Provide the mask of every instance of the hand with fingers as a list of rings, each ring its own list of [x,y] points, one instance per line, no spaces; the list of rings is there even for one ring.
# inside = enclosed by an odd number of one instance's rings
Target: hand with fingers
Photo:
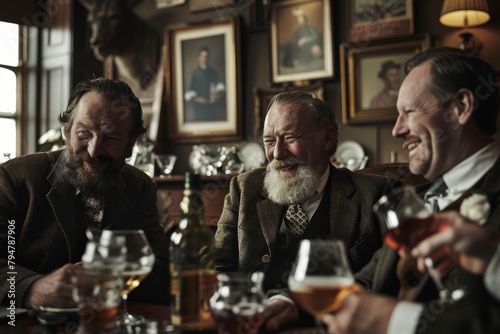
[[[299,320],[299,312],[296,306],[292,303],[288,301],[281,299],[269,299],[265,314],[267,317],[266,321],[265,326],[268,331],[273,332],[283,328]]]
[[[439,273],[443,276],[457,263],[465,269],[475,274],[484,274],[485,270],[500,244],[500,232],[485,226],[482,226],[462,216],[456,211],[437,213],[434,217],[435,220],[451,223],[450,227],[425,239],[416,246],[410,253],[418,259],[418,268],[422,271],[426,270],[424,261],[425,257],[430,256],[435,264]]]
[[[25,297],[25,307],[34,308],[38,306],[44,306],[59,307],[63,308],[68,307],[74,307],[75,303],[72,297],[72,289],[71,278],[80,267],[82,266],[79,264],[68,263],[62,267],[38,279],[32,284]]]
[[[397,303],[396,299],[369,292],[350,293],[343,301],[342,305],[338,310],[333,313],[327,314],[321,320],[327,325],[329,334],[354,334],[358,333],[383,334],[387,333],[390,317]]]

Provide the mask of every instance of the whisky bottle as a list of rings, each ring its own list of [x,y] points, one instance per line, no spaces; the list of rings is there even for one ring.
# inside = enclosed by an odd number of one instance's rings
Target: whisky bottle
[[[170,247],[171,300],[171,318],[172,324],[178,327],[183,331],[201,331],[206,332],[215,329],[215,324],[212,319],[209,307],[209,300],[216,290],[216,274],[213,261],[213,232],[204,222],[204,206],[200,191],[200,175],[186,173],[184,195],[183,199],[180,205],[181,211],[181,220],[178,227],[171,236]]]

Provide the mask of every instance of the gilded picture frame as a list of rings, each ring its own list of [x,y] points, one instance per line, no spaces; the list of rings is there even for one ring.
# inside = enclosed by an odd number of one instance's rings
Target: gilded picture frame
[[[165,65],[168,69],[165,75],[168,107],[167,114],[169,137],[173,142],[186,143],[237,141],[242,139],[242,135],[240,71],[239,21],[233,18],[229,18],[196,25],[184,25],[171,28],[167,31],[165,44],[168,49],[165,53]]]
[[[271,16],[271,26],[270,30],[271,52],[272,82],[277,83],[296,82],[320,79],[329,79],[334,77],[334,57],[332,49],[332,38],[333,34],[331,21],[330,0],[292,0],[282,2],[272,3],[270,8]]]
[[[344,124],[361,124],[396,121],[397,115],[396,103],[399,86],[404,78],[403,68],[406,61],[414,55],[430,46],[430,37],[426,35],[385,43],[373,43],[368,46],[360,48],[346,43],[341,44],[340,49],[341,90],[342,98],[342,118]]]
[[[411,35],[414,33],[413,0],[384,0],[380,1],[366,0],[353,0],[347,2],[347,4],[348,42],[352,43],[369,42],[382,39],[388,39]]]

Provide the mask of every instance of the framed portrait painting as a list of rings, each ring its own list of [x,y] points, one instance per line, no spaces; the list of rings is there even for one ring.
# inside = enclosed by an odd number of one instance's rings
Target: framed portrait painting
[[[397,114],[396,104],[400,85],[404,77],[403,67],[405,62],[413,56],[430,46],[430,36],[423,36],[404,39],[387,43],[380,43],[360,48],[354,47],[350,44],[343,43],[340,47],[341,87],[342,93],[342,116],[344,124],[354,124],[384,122],[391,122],[396,120]]]
[[[168,30],[166,44],[167,48],[165,65],[168,69],[165,78],[169,105],[168,110],[169,136],[173,142],[186,143],[229,141],[236,141],[242,139],[242,126],[240,102],[239,36],[239,22],[232,18],[202,24],[178,26]]]
[[[334,74],[334,62],[332,48],[332,29],[329,0],[292,0],[275,3],[271,3],[271,27],[270,31],[271,49],[272,81],[276,83],[306,81],[315,79],[332,78]]]
[[[413,0],[353,0],[347,2],[348,41],[352,43],[359,42],[369,42],[373,40],[384,39],[412,35],[414,31],[413,10]]]

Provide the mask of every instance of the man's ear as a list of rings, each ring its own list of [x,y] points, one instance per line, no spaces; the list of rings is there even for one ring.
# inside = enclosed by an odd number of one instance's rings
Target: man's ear
[[[326,152],[330,152],[332,150],[338,139],[333,129],[329,129],[326,134],[325,149]]]
[[[126,154],[127,158],[130,158],[132,156],[133,150],[134,147],[138,139],[133,136],[130,136],[128,145],[126,149]]]
[[[456,94],[455,102],[456,106],[456,115],[458,120],[461,125],[465,124],[471,120],[474,110],[475,95],[468,89],[463,88],[459,90]]]

